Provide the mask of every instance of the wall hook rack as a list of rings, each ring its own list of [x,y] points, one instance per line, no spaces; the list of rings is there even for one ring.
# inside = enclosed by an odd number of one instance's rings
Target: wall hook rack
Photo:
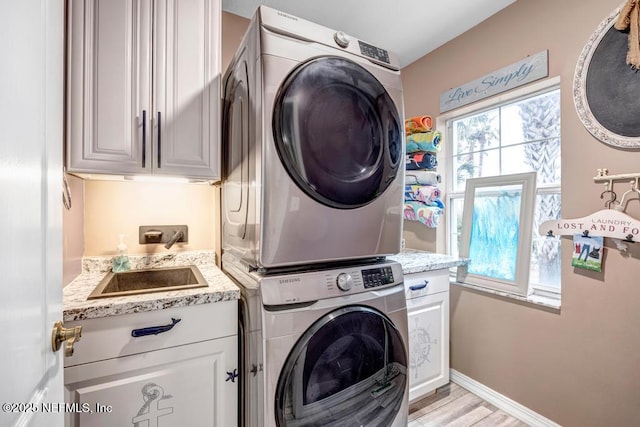
[[[597,175],[593,179],[595,183],[608,183],[609,188],[607,189],[612,190],[612,183],[615,181],[623,181],[636,180],[640,179],[640,173],[633,173],[623,174],[609,175],[607,167],[601,169],[597,169]]]
[[[595,183],[605,183],[605,191],[599,196],[602,200],[607,192],[612,196],[605,203],[606,208],[582,218],[551,220],[543,222],[538,229],[539,234],[551,237],[581,234],[585,237],[598,236],[620,239],[616,243],[620,249],[627,248],[619,242],[634,243],[640,238],[640,221],[623,212],[625,207],[624,202],[626,194],[632,192],[640,192],[638,185],[640,178],[640,173],[636,173],[609,175],[607,168],[597,169],[597,174],[593,179]],[[616,200],[617,196],[613,189],[614,182],[625,181],[632,184],[632,190],[626,192],[619,203]],[[611,203],[617,203],[612,209]]]

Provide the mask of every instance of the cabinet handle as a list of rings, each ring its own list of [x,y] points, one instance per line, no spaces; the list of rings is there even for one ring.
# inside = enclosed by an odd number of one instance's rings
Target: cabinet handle
[[[425,288],[429,285],[429,281],[425,279],[423,284],[415,285],[410,286],[409,288],[411,291],[415,291],[420,290]]]
[[[142,113],[142,168],[146,168],[146,114],[147,114],[146,110],[143,110]]]
[[[227,376],[227,378],[225,379],[225,383],[226,382],[230,381],[235,383],[235,379],[238,378],[239,375],[236,368],[235,370],[234,368],[233,372],[229,372],[229,371],[226,372]]]
[[[157,164],[157,168],[161,168],[161,113],[159,110],[157,113],[157,131],[158,139],[157,137],[158,143]]]
[[[172,323],[170,324],[137,329],[132,330],[131,335],[133,337],[139,337],[149,335],[157,335],[168,331],[172,329],[177,323],[181,321],[181,319],[172,318]]]

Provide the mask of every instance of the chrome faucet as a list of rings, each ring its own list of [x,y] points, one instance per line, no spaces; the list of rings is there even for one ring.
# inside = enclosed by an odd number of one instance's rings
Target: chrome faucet
[[[184,237],[184,233],[181,229],[175,232],[175,233],[166,243],[165,245],[164,245],[166,249],[170,249],[175,243]]]

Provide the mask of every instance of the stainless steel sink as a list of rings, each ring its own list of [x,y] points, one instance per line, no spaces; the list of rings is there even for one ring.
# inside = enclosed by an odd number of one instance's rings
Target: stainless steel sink
[[[190,264],[189,266],[171,267],[113,273],[109,272],[89,296],[88,299],[92,299],[150,293],[155,292],[188,289],[209,286],[196,266]]]

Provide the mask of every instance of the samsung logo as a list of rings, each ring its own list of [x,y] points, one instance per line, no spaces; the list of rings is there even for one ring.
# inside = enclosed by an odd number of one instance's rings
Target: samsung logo
[[[282,13],[283,12],[277,12],[277,15],[291,20],[298,21],[298,19],[296,17]]]
[[[289,278],[287,279],[279,279],[279,284],[284,284],[300,282],[301,281],[300,278]]]

